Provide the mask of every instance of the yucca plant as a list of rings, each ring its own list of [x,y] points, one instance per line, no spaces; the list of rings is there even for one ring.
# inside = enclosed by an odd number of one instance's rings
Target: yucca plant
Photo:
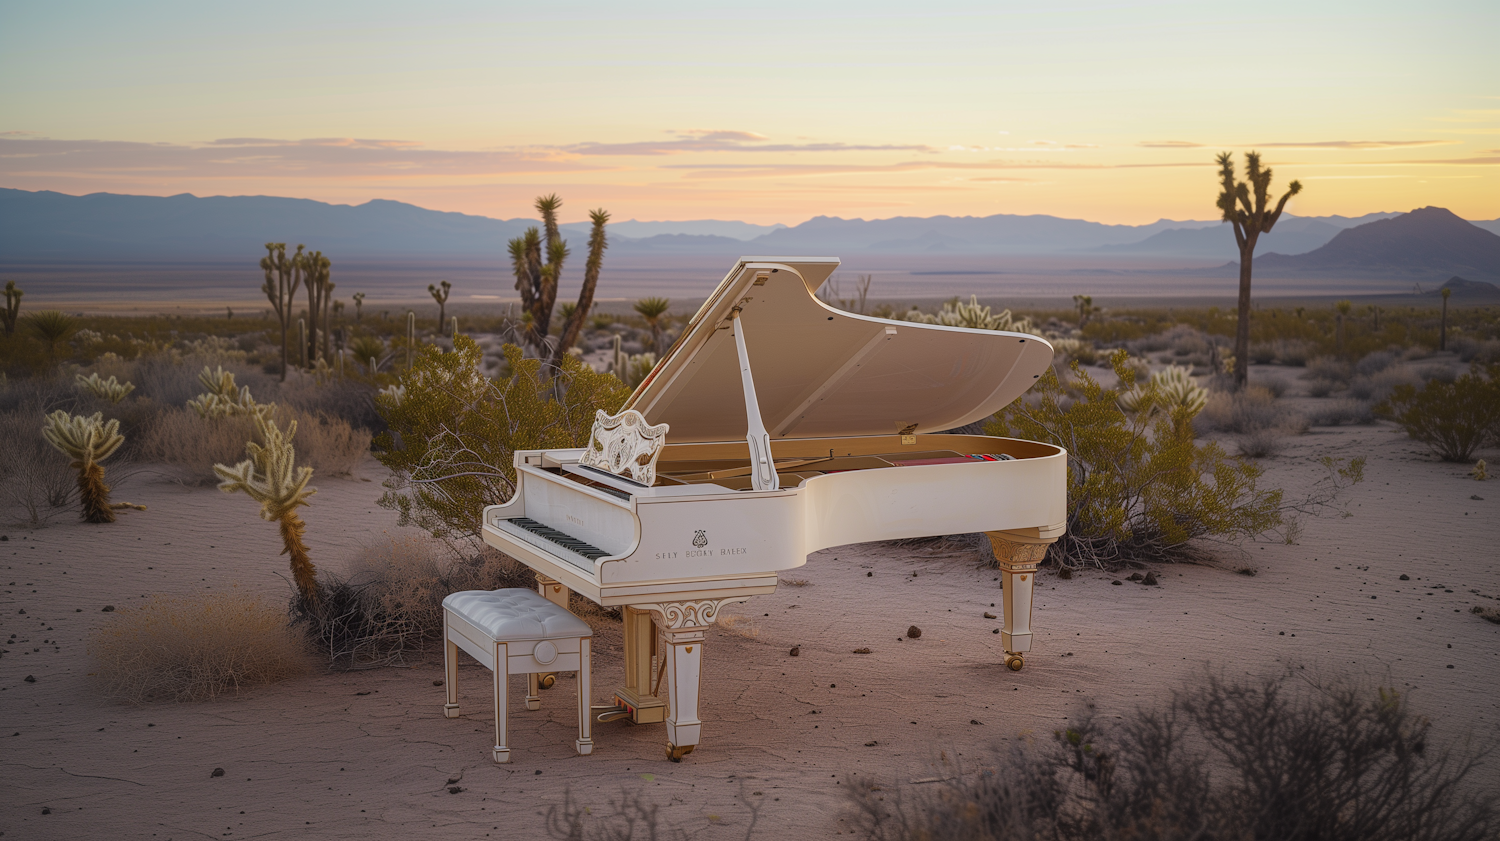
[[[29,314],[25,320],[28,327],[33,334],[47,345],[49,359],[55,357],[56,346],[71,337],[76,330],[76,325],[73,318],[60,311],[54,310],[44,310]]]
[[[307,527],[295,509],[308,504],[307,500],[317,489],[307,486],[314,472],[310,467],[296,467],[292,439],[296,430],[296,421],[291,421],[284,435],[273,420],[255,415],[256,431],[265,444],[247,443],[246,450],[250,458],[231,467],[220,464],[214,464],[214,472],[221,480],[218,488],[227,493],[243,492],[261,505],[260,518],[278,524],[284,547],[283,553],[288,555],[294,582],[304,606],[315,607],[321,602],[315,568],[303,539]]]
[[[112,419],[105,423],[100,412],[87,417],[75,416],[60,410],[46,416],[42,434],[47,442],[72,460],[71,466],[78,471],[77,485],[79,489],[83,520],[91,523],[109,523],[115,521],[114,507],[109,502],[110,487],[104,482],[104,470],[100,463],[114,453],[124,443],[124,438],[118,433],[119,421]]]
[[[25,292],[16,287],[15,281],[11,280],[6,282],[5,291],[6,306],[4,310],[0,312],[0,325],[3,329],[4,335],[8,337],[14,334],[20,307],[20,301]]]
[[[637,301],[633,308],[646,322],[652,333],[653,341],[652,349],[659,354],[663,353],[662,342],[662,334],[663,320],[667,314],[670,306],[670,300],[662,297],[649,297]]]
[[[115,376],[111,375],[108,380],[102,380],[96,372],[91,374],[86,378],[80,374],[76,377],[77,385],[99,398],[108,400],[113,404],[118,404],[135,388],[133,384],[128,382],[120,383]]]

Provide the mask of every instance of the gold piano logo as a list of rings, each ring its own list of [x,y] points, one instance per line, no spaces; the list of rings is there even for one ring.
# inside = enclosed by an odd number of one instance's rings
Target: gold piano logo
[[[708,545],[708,540],[706,536],[706,530],[701,530],[696,530],[691,544],[695,547],[701,549]]]

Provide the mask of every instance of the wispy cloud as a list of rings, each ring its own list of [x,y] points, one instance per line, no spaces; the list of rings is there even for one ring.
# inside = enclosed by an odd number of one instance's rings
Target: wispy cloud
[[[1394,140],[1374,141],[1334,140],[1332,141],[1297,142],[1275,142],[1251,144],[1252,147],[1301,149],[1310,150],[1376,150],[1453,145],[1460,142],[1453,140]]]
[[[1193,148],[1203,148],[1204,144],[1189,141],[1173,140],[1158,140],[1156,141],[1142,141],[1136,145],[1145,148],[1190,149]]]
[[[931,152],[936,148],[919,144],[853,144],[840,142],[770,143],[768,137],[747,131],[721,130],[689,130],[668,132],[674,136],[667,139],[612,143],[584,142],[555,148],[572,154],[594,156],[657,156],[693,153],[736,152],[769,153],[878,151]]]
[[[1091,170],[1195,167],[1212,168],[1212,161],[1114,164],[1101,164],[1037,160],[1029,161],[1000,161],[970,162],[922,160],[882,164],[795,164],[773,163],[669,164],[658,167],[664,170],[685,170],[685,177],[693,179],[735,179],[777,176],[798,176],[805,177],[912,172],[934,170],[988,171],[1007,170]]]

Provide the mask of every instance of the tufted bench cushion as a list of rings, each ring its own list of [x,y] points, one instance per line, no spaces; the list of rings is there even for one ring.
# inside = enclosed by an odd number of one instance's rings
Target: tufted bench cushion
[[[593,635],[590,626],[576,615],[533,591],[522,589],[504,589],[493,591],[462,591],[447,596],[443,602],[444,609],[464,618],[473,626],[498,641],[534,641],[566,637],[579,638]]]

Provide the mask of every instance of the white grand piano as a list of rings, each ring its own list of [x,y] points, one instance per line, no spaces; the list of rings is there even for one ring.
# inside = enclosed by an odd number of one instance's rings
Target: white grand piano
[[[483,510],[483,539],[536,571],[542,593],[565,608],[570,590],[602,605],[623,608],[626,679],[601,719],[627,716],[637,723],[666,722],[668,758],[679,760],[700,742],[698,695],[706,632],[723,606],[775,591],[780,571],[801,567],[816,550],[851,543],[972,532],[987,532],[1003,574],[1003,644],[1008,668],[1020,669],[1031,642],[1030,619],[1034,573],[1049,544],[1062,535],[1065,521],[1066,451],[1031,441],[941,432],[984,419],[1022,395],[1051,364],[1051,345],[1033,335],[892,321],[831,309],[813,295],[839,263],[835,258],[742,258],[697,312],[679,339],[615,416],[601,414],[586,448],[516,452],[517,492],[509,502]]]

